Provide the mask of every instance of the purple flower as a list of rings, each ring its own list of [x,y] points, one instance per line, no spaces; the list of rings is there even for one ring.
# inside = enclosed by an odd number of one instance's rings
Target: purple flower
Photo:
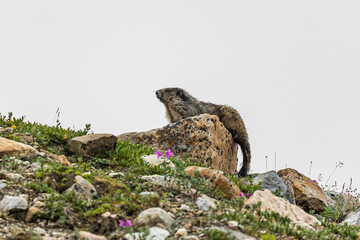
[[[121,220],[119,220],[119,226],[122,228],[126,227],[125,226],[125,222]]]
[[[168,149],[165,153],[165,154],[169,160],[170,156],[172,156],[173,154],[171,151],[171,149]]]
[[[128,227],[132,226],[131,220],[126,220],[125,226]]]
[[[228,227],[231,228],[231,226],[232,225],[228,224]]]
[[[240,197],[242,197],[242,193],[241,192],[237,195]]]
[[[250,197],[251,195],[251,193],[249,193],[248,192],[247,197]]]
[[[316,180],[312,180],[312,182],[316,183]]]
[[[162,152],[161,154],[160,150],[159,150],[154,153],[158,156],[156,157],[159,158],[162,156]]]

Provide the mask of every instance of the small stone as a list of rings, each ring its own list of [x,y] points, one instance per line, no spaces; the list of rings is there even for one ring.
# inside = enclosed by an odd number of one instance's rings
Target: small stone
[[[150,235],[146,236],[145,240],[165,240],[170,234],[167,230],[157,227],[151,227],[149,230],[149,234]],[[139,233],[137,232],[135,233],[129,234],[129,233],[124,236],[126,240],[136,240],[143,239],[143,233]]]
[[[34,232],[40,235],[42,235],[42,236],[46,234],[46,232],[43,228],[37,227],[36,226],[33,230]]]
[[[79,232],[80,238],[80,239],[91,240],[107,240],[107,238],[103,236],[96,235],[85,231],[81,231]]]
[[[153,154],[154,155],[145,155],[141,157],[141,158],[145,164],[149,164],[151,166],[159,166],[159,165],[164,163],[165,162],[172,170],[173,168],[174,170],[175,166],[170,160],[163,157],[158,158],[157,155]]]
[[[146,226],[153,226],[157,224],[157,223],[161,223],[165,225],[169,230],[174,222],[174,220],[171,215],[160,208],[150,208],[142,212],[136,217],[134,221],[134,225],[141,226],[145,225]]]
[[[105,218],[112,216],[111,215],[111,213],[110,212],[106,212],[101,215],[101,216]]]
[[[239,224],[238,223],[237,221],[228,221],[227,223],[230,228],[237,228]]]
[[[184,236],[180,237],[180,239],[178,240],[198,240],[200,239],[196,236],[194,235],[190,235],[188,236]]]
[[[159,197],[158,193],[156,192],[142,192],[138,195],[141,196],[152,196]]]
[[[14,180],[20,180],[24,179],[24,176],[22,174],[14,173],[8,173],[7,176],[9,179]]]
[[[42,202],[37,200],[38,201],[34,201],[36,202],[32,205],[35,207],[39,207],[37,208],[45,206],[45,203]]]
[[[4,189],[7,185],[3,180],[0,180],[0,190]]]
[[[201,198],[205,200],[211,208],[216,210],[217,208],[217,204],[216,206],[217,200],[207,196],[208,195],[203,194],[202,193]]]
[[[37,162],[35,162],[30,165],[31,169],[36,170],[40,169],[41,168],[41,164]]]
[[[175,234],[175,238],[179,238],[187,235],[188,233],[188,231],[184,228],[180,228],[180,230],[179,228]]]
[[[28,205],[28,201],[25,198],[21,197],[15,197],[7,195],[5,195],[3,199],[0,202],[0,211],[11,211],[22,210],[26,210]]]
[[[190,207],[185,204],[181,204],[181,207],[179,209],[183,211],[190,211]]]
[[[166,226],[162,225],[164,224],[158,223],[154,226],[167,230],[165,229],[167,229]]]
[[[32,218],[37,212],[41,213],[42,212],[39,208],[35,207],[30,207],[28,210],[25,220],[27,222],[29,222]]]
[[[125,174],[121,172],[117,172],[115,173],[111,173],[107,174],[109,175],[109,177],[113,178],[119,176],[125,177]]]
[[[23,197],[24,198],[28,201],[29,199],[29,195],[27,194],[19,194],[19,197]]]
[[[206,211],[209,211],[210,209],[210,207],[207,201],[204,199],[200,197],[199,197],[196,202],[198,209]]]

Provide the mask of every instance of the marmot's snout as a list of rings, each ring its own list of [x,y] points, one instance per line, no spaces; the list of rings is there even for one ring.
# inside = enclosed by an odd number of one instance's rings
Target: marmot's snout
[[[157,98],[161,101],[162,101],[162,92],[159,90],[157,90],[156,93]]]

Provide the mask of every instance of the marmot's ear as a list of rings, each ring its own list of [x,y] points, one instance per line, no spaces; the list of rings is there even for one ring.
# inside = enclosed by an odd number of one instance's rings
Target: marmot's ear
[[[176,95],[181,96],[183,95],[183,91],[180,89],[179,88],[176,92]]]

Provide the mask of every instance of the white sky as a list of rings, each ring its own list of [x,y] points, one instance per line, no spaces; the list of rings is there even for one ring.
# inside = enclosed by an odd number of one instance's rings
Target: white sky
[[[200,100],[229,105],[237,109],[243,117],[249,134],[252,151],[252,172],[266,172],[265,155],[269,155],[268,162],[269,170],[274,168],[274,153],[277,152],[277,170],[289,166],[308,176],[310,161],[313,162],[311,177],[316,178],[320,172],[326,182],[337,161],[342,161],[345,165],[332,176],[339,182],[348,184],[351,176],[354,183],[353,188],[360,185],[359,169],[360,165],[360,110],[359,106],[360,68],[360,1],[341,1],[326,0],[296,1],[211,1],[207,0],[155,1],[82,1],[25,0],[21,1],[0,1],[0,113],[5,114],[11,111],[17,116],[25,115],[27,120],[52,124],[56,110],[60,106],[60,121],[64,127],[83,128],[86,123],[91,123],[93,132],[105,132],[117,135],[131,131],[144,131],[167,125],[164,106],[155,98],[155,90],[165,87],[182,87]]]

